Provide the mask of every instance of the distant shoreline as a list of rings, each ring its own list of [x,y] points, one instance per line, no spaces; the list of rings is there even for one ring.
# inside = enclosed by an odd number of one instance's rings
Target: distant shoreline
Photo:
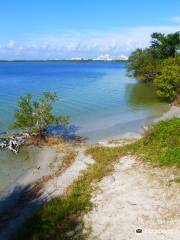
[[[68,59],[52,60],[54,59],[50,60],[52,59],[48,60],[25,60],[21,59],[23,60],[0,60],[0,62],[126,62],[129,60],[96,60],[90,59],[74,60]]]

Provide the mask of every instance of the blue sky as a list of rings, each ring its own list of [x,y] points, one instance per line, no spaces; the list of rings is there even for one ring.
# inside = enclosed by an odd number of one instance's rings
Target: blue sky
[[[84,0],[0,0],[0,59],[37,59],[60,58],[85,57],[96,57],[100,55],[108,54],[114,56],[127,55],[133,50],[138,47],[144,47],[148,45],[151,32],[158,31],[168,33],[180,30],[180,0]]]

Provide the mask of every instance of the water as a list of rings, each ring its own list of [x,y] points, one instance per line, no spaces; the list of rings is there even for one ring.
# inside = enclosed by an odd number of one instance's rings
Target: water
[[[23,173],[31,169],[31,168],[36,166],[36,162],[38,161],[37,157],[39,154],[39,149],[34,147],[29,148],[25,147],[27,148],[22,148],[18,155],[16,155],[11,152],[1,151],[0,154],[0,190],[1,190],[13,183],[21,176],[23,175]]]
[[[14,118],[13,114],[17,106],[17,98],[20,96],[30,92],[36,97],[40,95],[43,91],[55,91],[61,99],[54,105],[55,113],[68,115],[72,124],[78,126],[78,133],[89,138],[89,140],[93,141],[120,135],[132,131],[139,132],[143,126],[162,114],[163,111],[167,110],[167,105],[159,101],[156,96],[154,90],[151,85],[144,84],[126,76],[126,63],[120,62],[0,62],[0,132],[9,130]],[[22,170],[18,163],[24,161],[24,157],[20,156],[16,157],[11,157],[6,153],[0,151],[0,182],[5,173],[13,171],[15,175],[19,175]],[[25,164],[26,168],[31,166],[31,160],[27,160]],[[4,167],[3,163],[8,157],[8,164]],[[19,167],[21,170],[15,170]]]
[[[147,122],[161,113],[160,111],[164,109],[165,104],[160,103],[156,97],[152,87],[142,83],[139,83],[134,79],[126,77],[126,64],[121,62],[86,62],[82,63],[70,62],[14,62],[10,63],[0,63],[0,127],[0,131],[8,130],[13,122],[13,115],[17,105],[17,98],[29,92],[38,97],[44,91],[55,91],[60,96],[60,100],[55,105],[55,112],[58,114],[64,114],[70,116],[70,121],[80,127],[79,132],[93,140],[101,139],[107,137],[121,134],[127,131],[137,131]]]

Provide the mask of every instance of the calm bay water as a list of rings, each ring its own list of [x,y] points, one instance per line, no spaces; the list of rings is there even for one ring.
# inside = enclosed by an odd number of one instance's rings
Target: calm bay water
[[[30,92],[36,97],[40,95],[43,91],[55,91],[61,99],[55,105],[55,113],[69,115],[71,123],[79,127],[76,132],[87,137],[92,141],[120,135],[132,131],[138,132],[146,124],[150,122],[156,117],[162,114],[163,111],[167,110],[167,105],[159,101],[155,95],[152,86],[138,82],[134,79],[130,78],[126,76],[126,63],[120,62],[4,62],[0,62],[0,132],[10,130],[10,126],[13,121],[13,113],[17,106],[17,98],[20,96]],[[7,166],[12,165],[8,161],[13,161],[13,157],[5,163],[6,158],[10,159],[8,154],[0,153],[0,181],[5,174],[9,171]],[[26,168],[31,166],[31,161],[28,161]],[[19,161],[16,158],[17,166],[19,166]],[[12,168],[16,169],[15,162]],[[18,169],[17,175],[20,173]]]
[[[128,131],[139,131],[142,126],[151,120],[162,112],[166,106],[158,101],[151,86],[146,85],[126,76],[126,64],[121,62],[30,62],[6,62],[0,64],[0,127],[0,131],[8,130],[13,121],[13,115],[17,105],[17,98],[20,96],[30,92],[35,96],[39,96],[44,91],[56,91],[60,99],[55,106],[55,112],[58,114],[65,114],[69,116],[72,123],[79,127],[79,132],[93,140],[109,137],[121,134]]]

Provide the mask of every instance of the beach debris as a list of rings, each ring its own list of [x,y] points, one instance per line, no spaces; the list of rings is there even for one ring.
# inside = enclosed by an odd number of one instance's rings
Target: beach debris
[[[20,134],[12,134],[14,135],[7,134],[0,138],[0,149],[9,150],[16,154],[18,153],[21,146],[25,143],[25,139],[29,138],[30,136],[30,134],[28,133],[24,133]]]
[[[136,233],[142,233],[142,229],[138,228],[137,230],[136,228]]]

